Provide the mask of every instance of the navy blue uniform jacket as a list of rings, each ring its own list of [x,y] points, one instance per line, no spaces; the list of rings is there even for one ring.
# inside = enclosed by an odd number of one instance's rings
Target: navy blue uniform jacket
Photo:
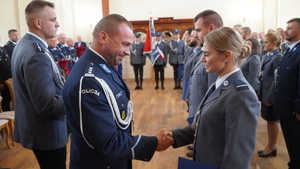
[[[294,112],[298,114],[300,114],[300,43],[299,43],[294,47],[288,52],[288,50],[283,56],[281,61],[279,62],[277,70],[276,81],[276,88],[274,110],[274,115],[281,116],[279,117],[289,118],[294,116]]]
[[[116,123],[102,87],[94,77],[85,77],[82,81],[82,90],[79,91],[80,85],[80,78],[89,72],[93,74],[97,77],[104,80],[112,91],[116,99],[117,105],[121,114],[125,112],[127,116],[127,104],[129,100],[129,90],[119,74],[114,67],[108,65],[104,59],[89,49],[87,49],[85,53],[75,65],[67,79],[63,91],[63,97],[69,121],[70,121],[72,134],[71,149],[70,169],[81,169],[85,168],[92,169],[128,169],[132,168],[131,159],[150,161],[155,151],[158,142],[156,137],[136,136],[131,136],[131,125],[123,131]],[[79,95],[81,95],[82,117],[80,117],[79,100]],[[80,127],[80,118],[82,121],[82,133]],[[88,142],[93,148],[89,147]]]

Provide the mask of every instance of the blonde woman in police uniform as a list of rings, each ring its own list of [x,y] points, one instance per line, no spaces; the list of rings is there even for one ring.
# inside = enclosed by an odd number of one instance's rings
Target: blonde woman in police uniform
[[[248,169],[255,146],[257,121],[259,113],[259,103],[254,90],[244,77],[237,65],[238,61],[244,58],[250,54],[250,50],[249,46],[245,45],[241,37],[236,31],[231,28],[226,27],[222,27],[206,35],[204,41],[204,45],[202,49],[204,54],[201,59],[208,73],[218,73],[218,80],[212,84],[203,100],[195,117],[193,124],[169,132],[169,136],[173,136],[175,142],[174,147],[180,147],[194,142],[194,159],[195,161],[225,169]]]

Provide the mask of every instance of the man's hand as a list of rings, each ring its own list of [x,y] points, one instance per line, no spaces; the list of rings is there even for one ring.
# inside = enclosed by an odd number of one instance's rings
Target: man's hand
[[[158,144],[156,150],[157,151],[161,151],[165,150],[173,144],[174,144],[173,134],[172,132],[165,129],[161,129],[156,135],[156,136],[158,140]]]

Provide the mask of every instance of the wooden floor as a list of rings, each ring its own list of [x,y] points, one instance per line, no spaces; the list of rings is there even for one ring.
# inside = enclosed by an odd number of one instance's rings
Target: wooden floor
[[[134,90],[135,84],[133,80],[126,80],[126,82],[131,91],[131,99],[134,104],[135,131],[132,133],[135,135],[139,134],[146,135],[155,135],[158,130],[162,128],[173,129],[180,127],[184,127],[187,123],[185,119],[187,118],[188,114],[186,111],[186,105],[180,98],[181,90],[173,90],[173,80],[170,79],[165,82],[165,90],[152,90],[153,84],[150,80],[145,80],[143,86],[144,90]],[[287,167],[288,157],[283,137],[280,130],[277,146],[278,153],[276,157],[264,158],[258,157],[256,151],[263,149],[267,142],[266,122],[260,118],[258,124],[256,150],[253,154],[250,169],[286,169]],[[0,137],[0,168],[23,169],[38,169],[39,167],[32,151],[26,149],[18,144],[11,149],[8,149],[4,141]],[[190,151],[185,147],[176,149],[170,148],[163,152],[159,152],[155,154],[150,162],[143,162],[135,160],[133,162],[134,169],[177,169],[177,161],[178,157],[183,157],[187,158],[186,153]],[[69,165],[69,157],[70,153],[68,151],[67,161],[67,165]]]

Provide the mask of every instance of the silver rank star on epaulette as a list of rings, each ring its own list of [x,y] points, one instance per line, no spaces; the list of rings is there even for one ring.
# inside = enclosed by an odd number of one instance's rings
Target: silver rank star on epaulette
[[[45,52],[43,48],[41,47],[39,43],[34,42],[33,45],[36,51],[36,52],[40,52],[44,53]]]

